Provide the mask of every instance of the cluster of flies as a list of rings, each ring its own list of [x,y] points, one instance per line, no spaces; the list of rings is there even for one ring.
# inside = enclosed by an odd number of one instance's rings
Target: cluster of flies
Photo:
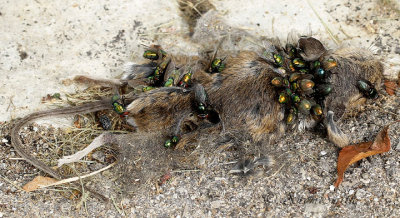
[[[337,66],[337,62],[332,59],[322,60],[318,59],[314,61],[305,61],[299,54],[299,49],[288,43],[282,53],[265,53],[264,56],[272,60],[277,70],[281,76],[272,79],[270,84],[279,89],[278,103],[287,105],[286,110],[286,124],[293,124],[299,112],[305,114],[311,114],[313,118],[319,122],[322,118],[323,112],[322,103],[324,99],[332,90],[332,85],[326,81],[330,74],[330,70]]]
[[[161,87],[170,87],[175,86],[184,88],[188,88],[193,85],[192,81],[193,73],[191,68],[185,69],[183,73],[183,68],[178,69],[168,70],[168,75],[166,75],[168,66],[171,62],[171,57],[163,50],[158,46],[153,46],[143,52],[143,57],[157,63],[152,74],[146,78],[145,82],[149,85],[140,88],[143,93]],[[208,103],[207,95],[203,86],[195,87],[196,96],[195,99],[195,111],[199,119],[208,119],[210,112],[212,113],[211,107]],[[114,95],[112,98],[112,102],[113,110],[123,118],[126,118],[129,113],[126,109],[123,99],[121,99],[119,95]],[[210,73],[219,73],[224,70],[225,66],[224,60],[219,58],[214,58],[211,62],[208,71]],[[169,139],[165,141],[164,146],[168,148],[176,146],[179,141],[179,136],[174,135]],[[103,118],[98,120],[103,127],[108,126],[105,122],[104,124],[100,121],[107,120]]]
[[[291,44],[286,44],[285,48],[280,52],[263,52],[264,58],[271,61],[275,67],[275,71],[281,76],[274,77],[270,83],[279,90],[278,102],[286,106],[286,124],[293,124],[300,113],[308,115],[311,114],[312,118],[318,122],[322,120],[323,116],[323,102],[326,96],[330,94],[333,89],[332,85],[328,82],[332,69],[338,66],[337,61],[331,58],[324,59],[322,55],[311,60],[304,60],[301,54],[301,49]],[[356,87],[368,98],[374,98],[378,97],[377,91],[369,81],[361,79],[357,81]]]

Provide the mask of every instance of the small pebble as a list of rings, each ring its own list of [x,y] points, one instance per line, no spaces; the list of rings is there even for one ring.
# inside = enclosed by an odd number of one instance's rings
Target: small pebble
[[[360,179],[360,181],[366,184],[369,184],[370,183],[370,179]]]
[[[213,201],[209,204],[211,204],[211,208],[213,209],[216,208],[220,208],[224,203],[224,201],[222,200],[215,200],[217,201]]]
[[[330,191],[334,191],[335,190],[335,186],[332,185],[329,187]]]
[[[36,132],[38,131],[38,127],[34,126],[36,127],[33,127],[33,131]]]
[[[350,190],[349,193],[349,195],[353,195],[355,191],[354,190]]]
[[[2,143],[8,143],[8,140],[5,138],[3,138],[2,141]]]
[[[327,209],[325,205],[321,204],[310,203],[306,203],[304,206],[304,212],[307,213],[323,213]]]
[[[321,151],[320,154],[321,156],[325,156],[327,153],[326,151]]]
[[[363,199],[365,197],[366,193],[366,191],[362,189],[358,189],[360,190],[357,190],[356,195],[355,195],[358,200]]]
[[[396,54],[400,54],[400,47],[396,47],[394,51]]]

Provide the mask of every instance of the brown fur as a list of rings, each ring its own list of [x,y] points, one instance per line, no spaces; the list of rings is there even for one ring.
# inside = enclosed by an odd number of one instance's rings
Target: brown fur
[[[257,53],[248,51],[243,51],[236,57],[230,57],[226,59],[226,69],[219,74],[211,74],[211,81],[202,83],[209,97],[210,104],[219,114],[224,130],[228,132],[233,129],[240,129],[249,133],[255,141],[278,138],[285,131],[284,116],[284,107],[276,101],[277,93],[270,83],[273,77],[279,76],[273,70],[272,66],[259,57]],[[331,52],[325,58],[335,58],[338,62],[338,67],[333,69],[330,79],[334,90],[325,100],[325,115],[328,110],[335,112],[335,118],[340,119],[348,108],[354,107],[358,104],[365,102],[365,98],[361,95],[355,85],[358,79],[365,78],[373,82],[378,82],[384,67],[379,62],[367,55],[362,56],[352,50],[347,49]],[[139,96],[127,107],[136,123],[139,131],[165,131],[165,134],[174,134],[173,130],[180,127],[175,126],[181,119],[192,114],[193,110],[191,106],[194,101],[194,97],[190,90],[186,92],[179,88],[160,88]],[[210,76],[202,70],[195,72],[197,80],[203,80],[200,78]],[[339,145],[344,144],[339,140],[333,140]],[[268,142],[273,143],[273,140]]]

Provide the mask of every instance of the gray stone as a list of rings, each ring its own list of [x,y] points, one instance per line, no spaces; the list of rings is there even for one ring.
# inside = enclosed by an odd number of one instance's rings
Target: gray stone
[[[92,157],[93,159],[98,161],[100,162],[104,162],[105,160],[105,155],[103,151],[95,151],[92,155]]]
[[[396,47],[394,50],[394,51],[396,54],[400,54],[400,47]]]
[[[89,165],[89,169],[92,171],[96,171],[101,169],[105,167],[106,166],[100,163],[93,163]]]

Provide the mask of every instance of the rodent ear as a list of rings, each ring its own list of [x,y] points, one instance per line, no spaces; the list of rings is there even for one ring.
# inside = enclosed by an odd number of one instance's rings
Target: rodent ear
[[[301,37],[298,42],[298,46],[301,51],[300,52],[301,57],[305,60],[308,61],[313,61],[317,60],[327,51],[323,45],[320,41],[312,37]]]

